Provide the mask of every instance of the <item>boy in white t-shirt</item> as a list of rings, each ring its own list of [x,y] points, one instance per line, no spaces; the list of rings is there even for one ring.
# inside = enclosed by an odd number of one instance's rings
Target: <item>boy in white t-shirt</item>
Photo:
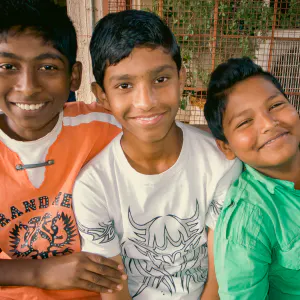
[[[175,117],[179,106],[181,93],[184,87],[185,72],[181,65],[180,49],[170,29],[153,13],[132,10],[108,15],[98,23],[93,34],[90,47],[94,73],[97,83],[93,83],[93,91],[96,96],[106,107],[110,109],[123,128],[123,132],[85,167],[79,176],[74,189],[74,207],[81,236],[83,250],[118,259],[122,257],[128,277],[128,288],[115,295],[102,295],[103,299],[173,299],[218,299],[217,286],[215,278],[212,252],[213,240],[213,231],[228,188],[241,172],[240,161],[228,161],[218,149],[213,138],[207,133],[175,121]]]

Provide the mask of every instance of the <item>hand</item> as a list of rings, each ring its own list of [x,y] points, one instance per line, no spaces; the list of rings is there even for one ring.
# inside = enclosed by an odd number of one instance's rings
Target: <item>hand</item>
[[[99,255],[83,252],[59,257],[54,257],[47,259],[41,261],[40,267],[37,271],[37,275],[38,281],[37,286],[44,289],[53,289],[58,290],[79,288],[100,293],[112,293],[115,291],[122,290],[123,286],[122,281],[127,279],[127,275],[123,272],[123,266],[112,260]]]

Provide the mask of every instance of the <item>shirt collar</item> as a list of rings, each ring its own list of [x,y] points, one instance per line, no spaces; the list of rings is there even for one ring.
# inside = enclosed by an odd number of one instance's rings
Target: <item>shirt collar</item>
[[[275,189],[280,186],[286,189],[287,189],[295,191],[293,182],[276,179],[269,177],[261,173],[255,169],[246,164],[245,163],[245,168],[248,173],[256,180],[260,182],[264,185],[265,185],[268,191],[273,194],[275,193]]]

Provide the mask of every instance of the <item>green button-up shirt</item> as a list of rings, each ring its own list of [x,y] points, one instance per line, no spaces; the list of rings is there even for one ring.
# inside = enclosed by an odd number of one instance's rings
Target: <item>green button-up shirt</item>
[[[262,299],[279,300],[289,300],[300,299],[300,191],[294,189],[294,183],[270,178],[247,166],[245,170],[233,185],[229,191],[220,216],[215,229],[214,251],[216,272],[219,285],[219,292],[221,299],[245,299],[258,300]]]

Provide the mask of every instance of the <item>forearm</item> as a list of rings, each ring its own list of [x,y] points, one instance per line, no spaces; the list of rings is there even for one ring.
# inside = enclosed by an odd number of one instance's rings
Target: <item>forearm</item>
[[[213,230],[209,228],[208,231],[208,275],[207,279],[203,292],[201,296],[201,300],[216,300],[220,299],[218,293],[218,285],[215,272],[214,261],[213,249],[214,245],[214,232]]]
[[[218,285],[216,280],[212,280],[210,281],[208,280],[205,285],[203,292],[200,299],[203,300],[218,300],[220,299],[218,293]]]
[[[38,279],[38,270],[41,264],[41,260],[22,259],[18,260],[14,259],[0,259],[0,286],[38,286],[37,278]]]

